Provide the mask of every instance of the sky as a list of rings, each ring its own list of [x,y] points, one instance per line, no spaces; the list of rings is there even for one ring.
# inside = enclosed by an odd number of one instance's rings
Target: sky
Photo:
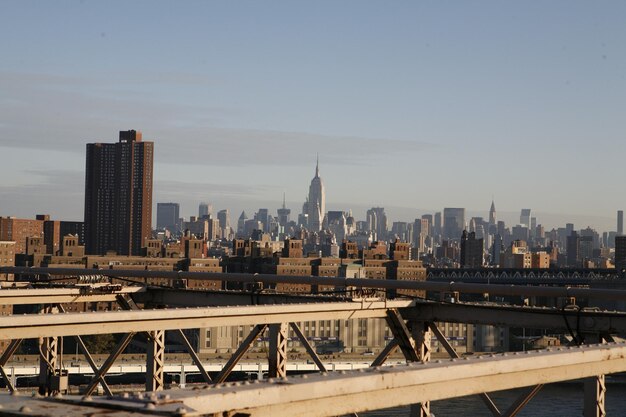
[[[326,186],[327,209],[351,210],[362,219],[368,206],[384,206],[392,220],[409,221],[424,213],[448,207],[466,207],[470,214],[486,216],[493,197],[498,211],[515,224],[520,208],[532,208],[540,223],[553,228],[572,221],[578,229],[589,225],[602,231],[615,229],[615,211],[626,208],[623,186],[626,148],[626,3],[622,1],[308,1],[0,1],[0,216],[32,217],[37,213],[48,213],[58,220],[82,220],[84,199],[85,143],[118,141],[118,131],[136,129],[155,143],[154,202],[180,202],[183,216],[195,215],[200,201],[212,202],[215,211],[227,207],[235,219],[244,208],[249,215],[261,207],[278,208],[284,193],[293,214],[300,213],[319,153],[321,175]]]

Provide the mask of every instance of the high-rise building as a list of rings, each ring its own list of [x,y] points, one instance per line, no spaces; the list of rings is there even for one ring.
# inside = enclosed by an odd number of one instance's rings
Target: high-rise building
[[[626,269],[626,236],[615,236],[615,268],[621,275]]]
[[[617,235],[623,235],[623,212],[622,210],[618,210],[617,213]]]
[[[475,232],[468,232],[464,230],[461,235],[460,264],[462,268],[479,268],[483,266],[484,259],[483,252],[483,238],[476,239]]]
[[[230,221],[230,216],[228,208],[223,210],[221,210],[217,213],[217,217],[219,222],[219,226],[222,231],[222,237],[225,238],[229,238],[231,226]]]
[[[283,202],[282,207],[277,210],[279,226],[286,227],[290,220],[290,214],[291,210],[287,208],[286,209],[286,205],[285,194],[283,196]]]
[[[157,229],[161,230],[166,229],[170,231],[175,233],[180,232],[180,207],[178,203],[157,203]]]
[[[531,228],[531,209],[521,209],[520,219],[520,223],[521,225],[525,225],[527,228]]]
[[[313,231],[317,231],[321,230],[324,217],[326,212],[325,195],[325,190],[323,182],[319,174],[319,157],[316,164],[315,176],[312,180],[309,189],[308,200],[305,204],[304,214],[308,216],[308,228]]]
[[[213,208],[211,204],[205,202],[201,202],[199,205],[199,211],[198,209],[199,216],[197,216],[201,219],[208,216],[212,215],[212,208]]]
[[[460,239],[463,231],[465,228],[465,208],[444,208],[443,215],[443,239]]]
[[[497,223],[497,219],[496,212],[495,203],[492,199],[492,203],[489,212],[489,225],[491,226],[495,226]]]
[[[142,247],[151,234],[153,167],[153,142],[144,142],[140,131],[120,131],[118,143],[87,143],[86,162],[85,205],[85,245],[87,254],[106,254],[109,250],[121,255],[140,255]]]

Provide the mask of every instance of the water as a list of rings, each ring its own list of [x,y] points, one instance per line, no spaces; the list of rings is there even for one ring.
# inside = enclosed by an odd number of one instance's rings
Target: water
[[[547,385],[529,402],[517,416],[522,417],[565,417],[582,416],[584,395],[582,383],[565,383]],[[475,395],[434,402],[431,403],[431,412],[437,417],[467,416],[478,417],[493,417],[479,396]],[[608,416],[626,416],[626,384],[608,384],[606,398],[606,408]],[[518,389],[491,393],[490,396],[501,412],[505,411],[518,397],[525,389]],[[359,417],[406,417],[410,415],[408,407],[399,407],[397,408],[360,413]]]

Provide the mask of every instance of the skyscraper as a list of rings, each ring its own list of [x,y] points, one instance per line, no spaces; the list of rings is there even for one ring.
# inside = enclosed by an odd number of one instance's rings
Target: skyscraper
[[[489,225],[491,226],[495,226],[497,223],[497,219],[496,212],[495,203],[492,199],[492,203],[489,212]]]
[[[443,215],[443,235],[444,239],[460,239],[462,233],[465,228],[465,208],[444,208]]]
[[[617,213],[617,235],[619,236],[623,235],[623,212],[622,210],[618,210]]]
[[[289,220],[291,210],[287,208],[286,209],[286,205],[285,194],[283,196],[283,202],[282,207],[277,210],[279,226],[286,227],[290,220],[290,218]]]
[[[530,229],[531,227],[531,209],[521,209],[520,220],[520,224],[524,225],[528,228]]]
[[[153,142],[143,142],[141,131],[120,131],[118,143],[87,143],[86,156],[85,206],[85,244],[87,254],[105,254],[109,251],[113,251],[120,255],[140,255],[142,247],[151,234],[153,167]]]
[[[324,217],[326,212],[325,197],[325,190],[323,182],[319,174],[319,157],[316,164],[315,176],[312,180],[309,189],[308,201],[305,204],[306,212],[303,214],[308,214],[308,226],[310,230],[315,231],[321,230]]]
[[[197,216],[201,219],[208,216],[212,215],[212,204],[206,203],[207,202],[202,202],[199,204],[199,208],[198,210],[199,216]]]
[[[161,230],[166,229],[170,231],[175,233],[180,232],[180,208],[178,203],[157,203],[157,229]]]

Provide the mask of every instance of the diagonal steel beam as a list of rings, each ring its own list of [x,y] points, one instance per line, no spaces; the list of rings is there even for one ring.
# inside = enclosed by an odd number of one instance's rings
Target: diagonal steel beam
[[[99,370],[96,364],[86,346],[84,342],[80,336],[74,336],[77,343],[81,352],[94,372],[94,374],[98,374]],[[103,376],[100,380],[100,384],[107,395],[113,395],[111,390],[105,380]]]
[[[222,370],[219,375],[215,378],[214,383],[221,383],[225,381],[232,371],[234,367],[239,361],[247,351],[261,333],[266,329],[267,325],[261,324],[254,327],[250,333],[242,343],[237,350],[231,357]]]
[[[11,380],[5,371],[4,367],[0,366],[0,373],[5,382],[6,386],[11,393],[13,393],[16,391]]]
[[[96,388],[99,383],[103,380],[105,375],[118,357],[126,348],[132,339],[135,333],[129,333],[124,336],[118,343],[116,347],[96,374],[88,386],[86,390],[85,395],[91,395]]]
[[[94,372],[94,375],[98,373],[99,369],[96,364],[86,346],[84,342],[80,336],[73,336],[81,352]],[[101,385],[105,393],[110,396],[113,394],[110,388],[103,377],[100,382]],[[60,313],[65,313],[66,311],[62,304],[57,304]]]
[[[318,367],[321,372],[326,372],[326,368],[317,354],[299,327],[295,322],[290,323],[293,330],[305,348],[309,355]]]
[[[3,378],[6,382],[7,387],[10,392],[15,392],[15,388],[12,383],[6,372],[3,367],[8,363],[9,360],[17,350],[23,339],[15,339],[10,341],[10,342],[6,349],[0,357],[0,372]]]
[[[451,358],[458,358],[460,357],[454,348],[450,344],[443,333],[439,329],[434,322],[428,322],[428,326],[435,335],[437,339],[442,345]],[[487,393],[481,393],[479,395],[487,407],[495,417],[499,417],[502,415],[498,408],[490,397]]]
[[[539,384],[531,387],[518,398],[502,415],[504,417],[513,417],[517,415],[523,408],[529,402],[537,395],[543,386],[543,384]]]
[[[385,347],[374,360],[370,366],[373,367],[381,366],[387,359],[388,357],[398,349],[398,342],[395,338],[391,340]]]
[[[404,356],[408,362],[419,362],[421,359],[419,354],[416,348],[416,344],[404,320],[397,309],[389,309],[386,313],[386,321],[396,340]]]
[[[179,329],[174,334],[185,346],[192,360],[197,367],[202,377],[207,384],[211,384],[213,382],[203,365],[200,359],[186,336],[183,331]]]

